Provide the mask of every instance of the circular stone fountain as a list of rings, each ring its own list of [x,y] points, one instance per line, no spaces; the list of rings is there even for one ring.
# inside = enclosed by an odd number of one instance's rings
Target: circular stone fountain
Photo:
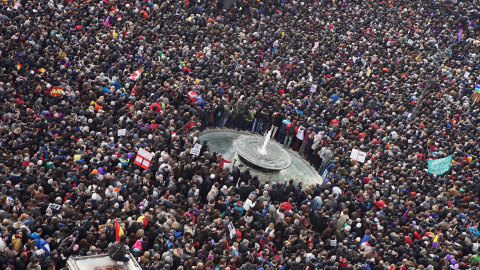
[[[288,168],[292,162],[291,158],[287,151],[276,142],[270,142],[270,132],[263,138],[259,136],[245,135],[240,136],[233,141],[233,147],[240,161],[241,161],[248,166],[257,170],[269,173],[273,173]]]
[[[262,142],[265,146],[266,156],[261,155],[255,160],[249,159],[258,164],[262,160],[268,165],[261,168],[249,165],[245,166],[250,168],[251,175],[257,175],[262,183],[268,179],[273,182],[285,181],[287,179],[292,179],[296,182],[302,182],[306,185],[322,183],[322,178],[313,168],[294,151],[285,149],[279,144],[273,140],[266,142],[266,138],[259,135],[254,135],[250,133],[228,129],[216,130],[207,130],[200,135],[200,141],[208,140],[208,144],[211,151],[222,153],[226,159],[236,163],[234,164],[227,164],[224,166],[231,166],[241,164],[245,164],[245,159],[242,162],[238,152],[244,153],[243,156],[247,158],[253,153],[245,153],[243,149],[248,149],[251,151],[260,149],[261,152],[263,147]],[[290,160],[291,164],[285,168],[280,170],[274,170],[279,168],[278,166],[273,170],[268,169],[271,165],[278,161],[283,161]],[[234,143],[238,138],[244,136],[251,138],[247,145]],[[254,146],[252,141],[256,141]],[[267,157],[271,161],[266,161]]]

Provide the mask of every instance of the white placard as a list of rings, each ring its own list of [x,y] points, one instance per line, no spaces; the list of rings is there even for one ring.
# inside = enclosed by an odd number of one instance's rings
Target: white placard
[[[138,152],[138,154],[144,158],[145,159],[150,160],[148,161],[152,160],[152,159],[154,155],[151,153],[142,148],[140,148]]]
[[[126,134],[126,129],[122,129],[118,130],[118,136],[125,136]]]
[[[235,229],[232,223],[229,223],[228,226],[230,238],[233,239],[233,238],[235,234]]]
[[[351,159],[355,159],[356,161],[358,154],[358,150],[356,149],[352,149],[350,157]]]
[[[317,84],[312,84],[310,91],[312,93],[316,93],[317,89]]]
[[[52,203],[50,203],[48,207],[55,210],[60,210],[61,206],[61,205],[56,204]]]
[[[196,143],[192,149],[191,148],[190,154],[198,156],[200,155],[200,153],[202,146],[201,144]]]
[[[141,156],[137,155],[135,161],[140,163],[141,164],[143,160]]]
[[[414,41],[410,39],[406,42],[410,45],[413,45],[414,42],[412,42]]]
[[[366,156],[367,155],[366,152],[363,152],[356,149],[352,149],[351,153],[350,158],[360,162],[363,163],[365,162]]]
[[[467,70],[464,75],[464,78],[468,79],[468,78],[470,74]]]
[[[366,152],[364,152],[358,151],[357,161],[358,161],[362,163],[366,162],[365,161],[366,156]]]

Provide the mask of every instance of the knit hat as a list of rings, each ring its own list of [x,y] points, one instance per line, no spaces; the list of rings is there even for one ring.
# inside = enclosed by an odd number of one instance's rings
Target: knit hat
[[[94,171],[93,169],[91,173],[95,175],[98,174],[98,170],[96,169],[94,169]]]

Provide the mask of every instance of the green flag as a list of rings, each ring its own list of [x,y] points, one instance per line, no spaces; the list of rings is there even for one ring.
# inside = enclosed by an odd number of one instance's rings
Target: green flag
[[[446,172],[450,169],[450,164],[452,160],[453,155],[450,155],[450,156],[440,159],[432,160],[428,160],[428,171],[433,174],[440,175],[444,174]]]

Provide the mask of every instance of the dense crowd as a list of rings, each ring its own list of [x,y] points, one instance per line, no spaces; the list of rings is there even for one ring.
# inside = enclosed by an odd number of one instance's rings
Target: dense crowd
[[[107,254],[120,261],[128,250],[143,269],[282,269],[286,270],[307,269],[479,269],[479,196],[479,110],[470,98],[479,75],[478,48],[480,42],[478,1],[439,0],[419,1],[322,0],[318,1],[238,0],[227,10],[230,1],[176,0],[119,1],[59,0],[4,0],[0,12],[0,269],[62,269],[69,257]],[[271,130],[271,136],[286,147],[298,152],[323,175],[323,182],[305,187],[300,179],[289,179],[285,182],[261,181],[244,166],[228,163],[220,153],[210,152],[209,142],[198,140],[202,130],[227,127],[263,134]],[[427,161],[453,155],[450,170],[442,175],[430,174]],[[147,169],[133,163],[140,148],[155,155]],[[353,148],[366,153],[365,163],[349,157]],[[432,56],[445,49],[449,52],[439,61],[433,61]],[[195,143],[203,145],[199,155],[190,154]],[[117,221],[124,233],[117,242]],[[411,115],[419,104],[418,114]]]

